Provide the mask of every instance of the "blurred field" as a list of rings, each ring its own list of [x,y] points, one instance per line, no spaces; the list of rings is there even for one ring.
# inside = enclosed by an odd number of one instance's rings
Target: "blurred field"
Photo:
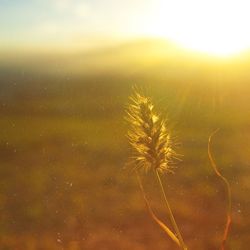
[[[224,186],[217,178],[210,167],[207,152],[207,141],[210,133],[219,127],[220,131],[214,138],[212,144],[214,155],[220,169],[229,180],[232,186],[233,196],[233,223],[229,241],[230,250],[249,250],[250,214],[250,85],[249,61],[247,56],[231,59],[213,59],[189,54],[158,42],[145,41],[87,53],[56,55],[2,55],[0,68],[0,250],[65,249],[73,250],[82,249],[118,250],[123,249],[146,250],[177,249],[174,245],[154,223],[148,215],[135,178],[127,165],[130,154],[129,146],[126,137],[127,126],[124,120],[124,109],[131,91],[131,87],[136,84],[143,87],[156,103],[160,112],[168,115],[170,129],[177,137],[181,145],[178,150],[183,156],[183,161],[179,163],[174,175],[164,175],[164,182],[171,205],[189,249],[196,250],[210,250],[218,249],[224,226],[226,208]],[[161,200],[161,195],[154,180],[154,176],[146,175],[144,180],[148,194],[156,211],[164,221],[168,222]]]

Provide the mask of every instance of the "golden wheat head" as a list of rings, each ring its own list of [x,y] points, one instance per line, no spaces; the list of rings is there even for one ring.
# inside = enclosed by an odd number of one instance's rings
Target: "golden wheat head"
[[[129,141],[131,145],[134,150],[134,157],[136,168],[144,169],[147,171],[151,169],[163,172],[164,171],[171,171],[171,166],[175,157],[175,153],[172,147],[170,136],[166,128],[166,124],[165,120],[160,117],[155,111],[155,109],[151,99],[142,95],[137,91],[135,90],[133,95],[130,98],[130,103],[128,106],[126,120],[130,123],[130,128],[128,134]]]

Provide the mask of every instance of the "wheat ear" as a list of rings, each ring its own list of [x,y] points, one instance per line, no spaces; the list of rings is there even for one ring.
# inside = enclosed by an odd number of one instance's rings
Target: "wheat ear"
[[[147,171],[151,170],[155,172],[160,186],[172,225],[177,235],[181,249],[185,250],[187,249],[185,245],[179,229],[173,215],[172,211],[171,211],[159,173],[169,171],[171,171],[171,167],[173,160],[177,156],[174,150],[173,151],[170,135],[166,128],[166,122],[155,112],[153,104],[150,98],[144,96],[135,90],[133,95],[130,98],[131,103],[129,105],[127,111],[127,116],[126,118],[130,125],[130,129],[128,133],[129,142],[134,150],[135,169],[143,169]]]

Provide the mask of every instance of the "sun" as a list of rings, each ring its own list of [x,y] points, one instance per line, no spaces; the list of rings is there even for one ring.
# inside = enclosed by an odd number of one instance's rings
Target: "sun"
[[[215,55],[226,56],[239,53],[244,50],[250,48],[250,34],[249,30],[250,18],[249,12],[250,6],[250,2],[246,0],[211,0],[207,1],[199,0],[156,0],[151,12],[151,16],[150,17],[144,26],[144,30],[148,35],[153,36],[164,37],[182,46],[193,50]]]

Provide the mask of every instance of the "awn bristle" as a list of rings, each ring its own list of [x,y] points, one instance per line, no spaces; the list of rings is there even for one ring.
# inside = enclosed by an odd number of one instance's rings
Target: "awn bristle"
[[[134,150],[134,159],[136,164],[136,168],[144,169],[147,171],[151,169],[163,172],[164,171],[171,171],[171,166],[176,155],[172,147],[170,136],[166,128],[166,124],[165,120],[160,117],[155,111],[151,99],[142,95],[135,91],[133,95],[130,98],[131,102],[127,109],[127,116],[126,118],[130,125],[130,129],[128,133],[129,142]]]

